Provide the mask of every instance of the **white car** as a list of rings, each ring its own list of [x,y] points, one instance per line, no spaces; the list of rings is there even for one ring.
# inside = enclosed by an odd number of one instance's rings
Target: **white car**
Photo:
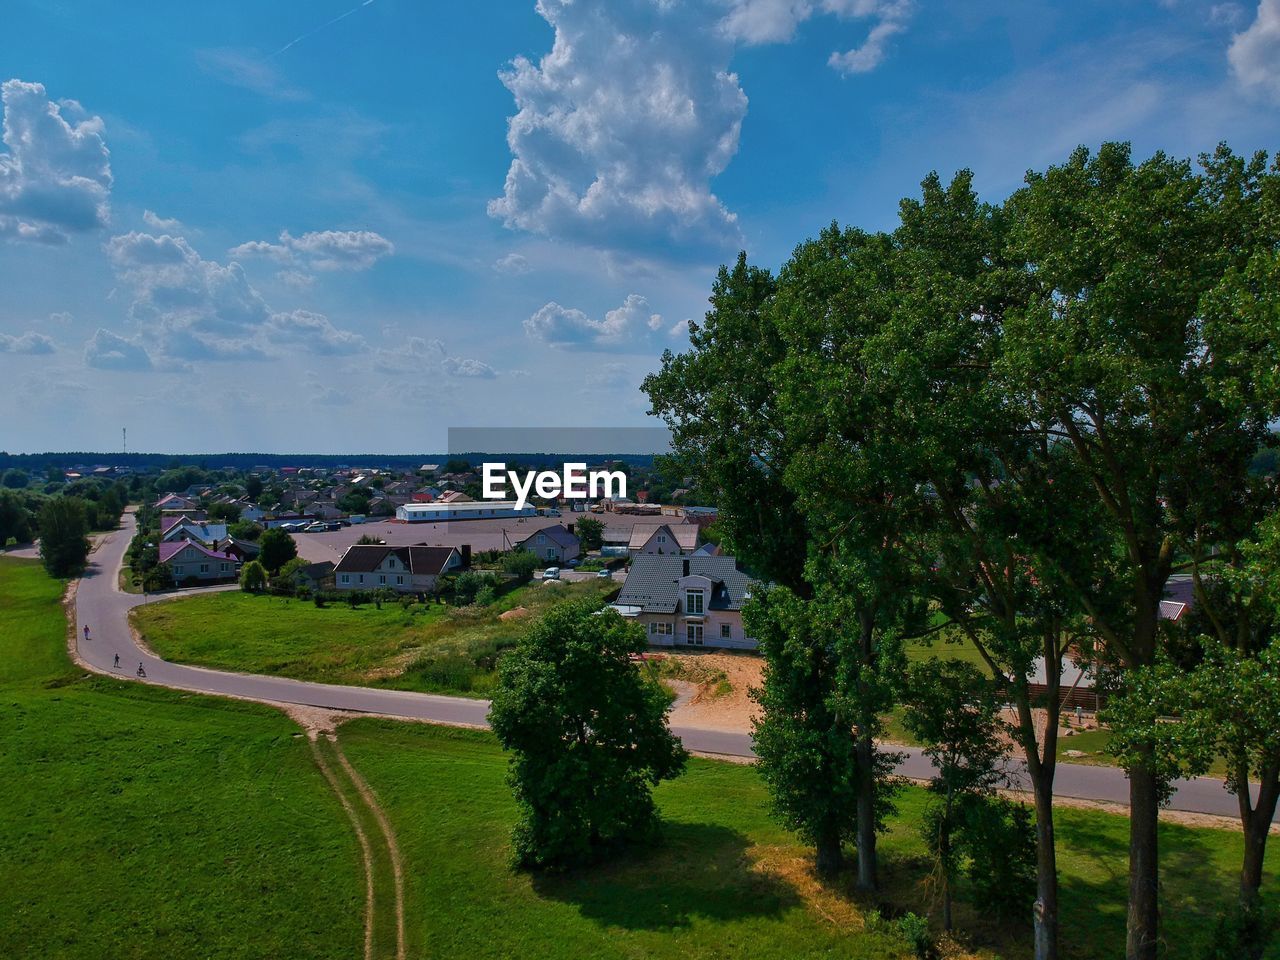
[[[558,580],[560,577],[560,568],[552,566],[546,569],[543,574],[543,580]]]

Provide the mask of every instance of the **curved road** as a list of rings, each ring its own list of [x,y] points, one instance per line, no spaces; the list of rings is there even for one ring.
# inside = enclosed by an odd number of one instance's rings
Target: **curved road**
[[[119,570],[136,525],[132,512],[126,514],[121,529],[102,539],[76,592],[77,648],[81,659],[98,672],[133,679],[139,662],[145,666],[146,682],[189,691],[451,724],[486,726],[488,701],[404,691],[332,685],[206,669],[166,662],[137,648],[128,625],[128,612],[149,599],[118,590]],[[1113,767],[1059,764],[1055,792],[1064,797],[1128,804],[1128,785],[1123,771]],[[1238,802],[1217,779],[1178,780],[1170,808],[1175,810],[1238,817]],[[690,751],[736,757],[752,757],[751,739],[748,733],[677,726],[672,728]],[[907,755],[897,772],[920,780],[931,775],[932,765],[918,748],[899,748]],[[84,640],[83,626],[90,625],[90,639]],[[120,654],[120,669],[113,667],[115,654]],[[1015,786],[1025,786],[1015,771]]]

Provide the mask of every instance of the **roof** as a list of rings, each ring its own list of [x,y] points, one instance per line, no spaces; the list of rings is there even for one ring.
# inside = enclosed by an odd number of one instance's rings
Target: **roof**
[[[179,540],[161,543],[158,549],[160,562],[167,562],[187,547],[196,549],[202,554],[213,559],[238,562],[238,558],[228,554],[210,549],[196,541]]]
[[[629,543],[630,548],[636,550],[642,549],[655,534],[664,529],[669,533],[681,549],[692,550],[696,548],[701,529],[695,524],[680,524],[658,523],[656,524],[637,524],[632,528]]]
[[[355,544],[348,548],[334,569],[338,573],[360,573],[371,572],[379,568],[389,554],[394,554],[411,574],[418,575],[441,574],[449,562],[451,556],[457,552],[454,547],[419,545],[394,547],[385,545],[369,545]]]
[[[708,609],[740,610],[749,593],[752,580],[737,568],[735,557],[640,555],[635,557],[616,604],[620,606],[635,606],[647,613],[674,613],[678,607],[680,599],[679,581],[685,576],[702,576],[711,580],[713,587]]]
[[[545,536],[562,548],[575,548],[579,546],[579,538],[574,534],[569,532],[566,527],[556,524],[534,531],[525,538],[519,541],[519,545],[524,545],[540,534]]]
[[[1166,587],[1165,598],[1160,601],[1159,608],[1161,618],[1176,622],[1194,603],[1194,585],[1190,577],[1180,577],[1176,579],[1171,578]]]
[[[211,524],[199,522],[184,521],[177,525],[171,525],[162,532],[166,538],[193,538],[205,543],[211,544],[228,536],[228,528],[226,524]]]
[[[304,577],[314,580],[320,580],[332,574],[335,569],[335,564],[331,561],[321,561],[298,568],[295,572],[295,577]]]

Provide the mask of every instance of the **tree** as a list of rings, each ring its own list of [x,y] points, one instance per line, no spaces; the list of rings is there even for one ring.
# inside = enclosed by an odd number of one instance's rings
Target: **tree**
[[[259,541],[260,550],[259,560],[267,572],[273,575],[288,561],[297,556],[297,546],[292,537],[286,532],[278,528],[272,528],[264,531]]]
[[[575,522],[575,530],[584,551],[599,550],[603,543],[604,523],[598,519],[593,517],[583,517]]]
[[[299,586],[298,579],[298,574],[310,565],[308,561],[300,557],[294,557],[283,564],[273,577],[273,581],[295,587]]]
[[[1123,675],[1156,665],[1163,641],[1159,606],[1181,553],[1209,557],[1221,532],[1252,518],[1250,465],[1260,447],[1275,445],[1268,426],[1280,413],[1275,371],[1280,365],[1278,171],[1268,171],[1266,155],[1237,159],[1225,146],[1201,160],[1202,172],[1160,154],[1135,166],[1126,145],[1106,143],[1095,156],[1081,148],[1063,165],[1028,177],[1027,186],[1006,201],[1003,215],[1009,218],[1008,262],[1024,265],[1025,290],[999,318],[1000,352],[990,371],[993,387],[1025,407],[1027,420],[1047,429],[1054,444],[1032,453],[1044,464],[1063,447],[1093,496],[1084,513],[1092,532],[1083,544],[1072,528],[1044,527],[1029,544],[1038,572],[1056,579],[1099,637],[1101,656]],[[1157,815],[1162,791],[1157,758],[1138,742],[1128,758],[1130,793],[1130,861],[1127,954],[1129,960],[1154,959],[1159,939]],[[1105,537],[1109,549],[1095,549],[1098,535]]]
[[[529,580],[541,564],[540,560],[533,552],[520,548],[504,554],[501,561],[502,570],[523,580]]]
[[[995,684],[967,662],[955,660],[927,660],[910,668],[904,725],[922,744],[936,771],[928,787],[935,802],[923,825],[923,839],[934,857],[941,895],[944,931],[953,930],[952,898],[961,852],[955,841],[957,832],[974,807],[993,796],[1003,778],[999,767],[1009,751],[1003,740]]]
[[[241,589],[246,592],[258,593],[263,591],[267,584],[267,572],[263,564],[257,560],[251,560],[243,565],[239,581]]]
[[[23,498],[9,490],[0,490],[0,550],[4,547],[11,538],[20,543],[26,542],[31,539],[31,517]]]
[[[246,478],[245,485],[245,490],[246,494],[251,501],[256,502],[263,492],[264,486],[262,479],[258,475],[251,474]]]
[[[241,505],[234,503],[216,503],[209,506],[207,513],[210,521],[231,524],[238,522],[242,511]]]
[[[856,801],[863,777],[880,781],[879,803],[872,808],[873,827],[882,826],[891,791],[883,781],[891,771],[897,756],[877,752],[874,770],[863,770],[854,735],[854,722],[841,686],[845,678],[834,636],[839,632],[834,625],[817,619],[818,605],[802,600],[784,586],[758,592],[743,614],[748,633],[756,638],[766,661],[761,688],[754,694],[764,711],[753,727],[754,748],[761,776],[769,788],[772,810],[779,820],[815,847],[818,873],[830,877],[842,868],[844,843],[856,839],[862,811]]]
[[[512,756],[510,779],[519,809],[519,821],[513,833],[515,861],[527,868],[561,868],[594,861],[623,845],[651,841],[659,825],[651,787],[681,773],[687,756],[666,725],[667,699],[661,690],[644,679],[631,658],[647,648],[644,633],[612,611],[601,612],[595,603],[580,601],[557,606],[531,628],[499,665],[499,681],[489,718],[494,733]]]
[[[230,524],[228,528],[229,535],[237,539],[247,541],[257,541],[264,531],[263,527],[253,521],[245,520],[239,520]]]
[[[46,569],[52,577],[67,577],[79,574],[85,567],[90,547],[84,502],[77,498],[69,497],[57,497],[47,500],[40,512],[40,554]]]
[[[2,477],[0,477],[0,485],[9,489],[24,489],[28,484],[30,479],[27,473],[17,468],[10,468],[4,472]]]

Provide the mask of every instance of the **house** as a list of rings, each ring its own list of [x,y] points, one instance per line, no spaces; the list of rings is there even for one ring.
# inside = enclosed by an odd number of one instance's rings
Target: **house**
[[[197,542],[186,540],[178,540],[159,544],[159,562],[169,564],[174,582],[177,586],[200,581],[206,583],[233,580],[238,574],[239,562],[233,555],[211,549]]]
[[[317,591],[332,588],[335,581],[334,573],[336,565],[330,561],[322,561],[299,568],[294,575],[294,581],[297,586],[305,585],[313,591]]]
[[[237,501],[237,505],[241,507],[240,519],[255,522],[259,522],[266,516],[266,512],[259,506],[246,499]]]
[[[228,537],[228,529],[226,524],[214,524],[184,520],[162,529],[161,542],[173,542],[181,540],[197,541],[212,548],[219,541]]]
[[[396,519],[409,523],[422,522],[443,522],[459,520],[524,517],[537,515],[537,508],[531,503],[519,508],[516,501],[485,500],[481,501],[467,500],[449,502],[442,500],[432,503],[411,503],[398,506],[395,511]]]
[[[563,564],[581,555],[581,549],[578,537],[564,526],[557,524],[537,530],[524,539],[515,544],[516,548],[527,550],[542,560],[559,564]]]
[[[226,553],[237,558],[241,563],[258,558],[261,548],[256,542],[236,538],[229,535],[212,545],[215,550]]]
[[[645,630],[650,645],[682,647],[709,647],[755,650],[758,642],[746,636],[740,611],[748,598],[753,581],[737,567],[735,557],[680,556],[643,554],[634,558],[622,589],[613,607],[625,618],[639,623]]]
[[[177,511],[189,511],[198,510],[200,506],[199,500],[195,498],[182,496],[176,493],[169,493],[157,500],[154,507],[162,512]]]
[[[470,546],[464,546],[461,551],[454,547],[420,545],[396,547],[384,545],[366,545],[356,544],[347,548],[334,570],[335,588],[339,590],[364,590],[389,589],[408,594],[427,594],[436,592],[439,576],[468,566],[470,559]]]
[[[647,555],[691,555],[699,545],[700,529],[697,525],[687,524],[661,523],[662,524],[637,524],[632,528],[628,544],[628,550],[632,556]]]

